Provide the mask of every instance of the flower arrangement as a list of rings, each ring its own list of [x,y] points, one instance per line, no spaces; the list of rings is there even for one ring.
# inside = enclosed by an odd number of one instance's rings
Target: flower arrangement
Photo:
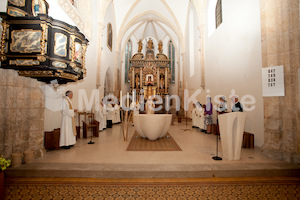
[[[1,155],[0,160],[0,168],[1,166],[0,171],[2,171],[7,170],[5,169],[11,165],[11,161],[10,160],[6,160],[3,156],[4,155]]]

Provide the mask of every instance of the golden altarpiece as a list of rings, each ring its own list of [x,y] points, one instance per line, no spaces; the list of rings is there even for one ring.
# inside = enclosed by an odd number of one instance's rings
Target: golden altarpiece
[[[142,52],[143,46],[141,40],[138,43],[139,47],[138,48],[138,52],[130,60],[131,66],[129,76],[131,91],[136,90],[137,97],[143,94],[145,99],[152,95],[159,95],[163,98],[169,93],[170,77],[169,69],[169,65],[170,61],[165,54],[162,53],[162,45],[163,47],[161,40],[158,44],[158,49],[159,53],[158,53],[155,58],[153,42],[151,38],[147,41],[146,52],[146,56]]]

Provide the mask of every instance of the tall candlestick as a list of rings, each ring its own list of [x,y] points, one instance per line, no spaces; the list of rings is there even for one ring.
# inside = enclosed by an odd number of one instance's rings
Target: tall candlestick
[[[129,92],[127,92],[127,107],[129,107]]]
[[[135,103],[135,90],[133,90],[133,103]]]
[[[120,91],[120,106],[122,109],[122,91]]]

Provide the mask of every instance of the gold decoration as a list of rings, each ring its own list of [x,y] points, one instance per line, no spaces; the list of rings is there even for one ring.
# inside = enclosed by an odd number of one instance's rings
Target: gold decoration
[[[86,72],[85,64],[86,54],[86,48],[87,48],[86,44],[82,44],[82,50],[83,48],[82,55],[82,68],[84,71],[84,75]]]
[[[45,53],[45,47],[46,37],[46,33],[48,28],[47,24],[43,23],[41,23],[42,30],[41,43],[40,41],[41,45],[41,55],[44,55]]]
[[[66,73],[62,72],[61,72],[59,77],[72,80],[75,81],[79,80],[78,79],[78,76],[76,75]]]
[[[142,40],[139,40],[138,45],[139,45],[138,48],[138,53],[141,53],[143,46]]]
[[[54,67],[61,68],[66,68],[67,66],[67,64],[62,62],[57,61],[53,61],[55,62],[52,62],[52,64]]]
[[[9,24],[5,21],[3,19],[2,26],[2,30],[3,28],[2,33],[1,40],[0,55],[0,61],[2,61],[6,60],[5,49],[6,35],[7,29],[9,26]]]
[[[7,7],[7,12],[10,16],[17,17],[23,17],[27,15],[28,13],[18,8],[10,6]]]
[[[20,71],[18,72],[20,76],[33,77],[54,77],[54,76],[52,71]]]
[[[24,7],[25,5],[25,0],[8,0],[8,2],[16,6],[20,7]]]
[[[158,44],[158,50],[161,55],[163,52],[163,47],[162,49],[163,44],[161,40],[160,40]]]
[[[74,62],[75,58],[75,37],[72,33],[72,35],[70,35],[70,40],[71,46],[70,44],[71,52],[71,62]]]
[[[41,62],[45,62],[46,60],[46,56],[40,55],[38,55],[37,58],[37,60]]]

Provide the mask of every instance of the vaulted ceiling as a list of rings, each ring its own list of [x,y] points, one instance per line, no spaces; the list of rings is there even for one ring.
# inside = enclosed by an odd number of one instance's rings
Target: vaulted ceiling
[[[106,1],[106,6],[109,3],[113,4],[116,28],[116,42],[117,46],[124,45],[128,38],[134,36],[137,40],[151,37],[158,41],[162,40],[166,37],[170,38],[175,44],[179,44],[184,38],[189,8],[189,6],[198,4],[203,0],[116,0],[110,1]]]

